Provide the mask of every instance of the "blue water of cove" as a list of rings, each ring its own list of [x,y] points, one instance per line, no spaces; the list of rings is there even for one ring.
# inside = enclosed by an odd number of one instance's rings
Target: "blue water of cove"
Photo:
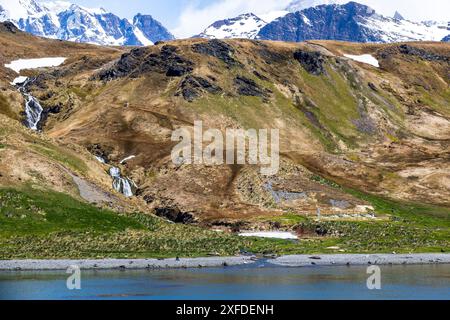
[[[81,290],[67,290],[66,280],[69,275],[63,271],[53,272],[0,272],[0,299],[116,299],[156,299],[208,300],[297,299],[392,299],[450,299],[450,265],[396,266],[381,266],[382,290],[368,290],[366,284],[367,278],[366,267],[351,266],[347,267],[311,267],[295,268],[275,267],[263,262],[250,265],[220,268],[144,270],[136,271],[81,271]]]

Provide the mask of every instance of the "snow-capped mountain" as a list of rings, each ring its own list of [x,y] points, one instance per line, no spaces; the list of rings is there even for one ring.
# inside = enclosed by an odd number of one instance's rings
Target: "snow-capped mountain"
[[[303,10],[309,8],[321,5],[340,4],[347,2],[346,0],[298,0],[292,2],[287,6],[286,11],[291,12],[291,13]]]
[[[223,20],[217,21],[204,30],[201,34],[195,37],[209,38],[212,39],[245,38],[254,39],[258,33],[261,28],[265,26],[268,23],[257,16],[251,13],[247,13],[234,18]]]
[[[292,2],[284,11],[277,11],[276,14],[270,13],[265,15],[249,13],[233,18],[215,22],[197,37],[225,39],[230,38],[241,38],[275,40],[292,41],[300,41],[317,39],[340,40],[358,42],[389,42],[412,41],[441,41],[450,34],[448,22],[437,22],[433,21],[421,22],[415,22],[407,20],[397,11],[392,18],[379,15],[370,7],[354,2],[346,3],[346,0],[300,0]]]
[[[350,2],[343,5],[323,5],[288,14],[268,24],[262,28],[257,36],[258,39],[289,41],[297,42],[316,39],[361,42],[393,42],[416,41],[440,41],[450,34],[447,22],[414,22],[403,19],[387,17],[377,14],[371,7],[354,2]]]
[[[254,39],[262,28],[269,23],[291,12],[299,11],[311,7],[323,4],[330,4],[334,3],[345,2],[345,0],[294,0],[284,10],[274,11],[262,14],[246,13],[233,18],[216,21],[205,29],[202,33],[193,37],[197,37],[213,39],[243,38]]]
[[[0,21],[10,20],[21,30],[40,36],[78,42],[84,42],[105,45],[150,45],[157,41],[174,39],[173,35],[160,23],[148,15],[137,14],[132,21],[121,18],[101,8],[97,9],[87,8],[64,1],[57,1],[40,3],[34,0],[0,0]]]
[[[288,13],[288,11],[274,11],[258,16],[252,13],[248,13],[240,15],[234,18],[216,21],[207,28],[200,34],[195,37],[214,39],[244,38],[255,39],[262,27],[263,27],[272,21]]]

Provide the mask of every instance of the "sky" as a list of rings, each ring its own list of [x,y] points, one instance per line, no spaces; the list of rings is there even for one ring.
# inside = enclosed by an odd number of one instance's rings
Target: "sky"
[[[101,7],[121,17],[131,18],[137,13],[150,14],[164,25],[177,37],[189,37],[199,33],[216,20],[234,17],[243,13],[250,12],[261,14],[276,10],[283,10],[292,0],[162,0],[67,0],[90,8]],[[392,17],[397,9],[406,19],[421,21],[426,20],[438,20],[445,21],[450,20],[450,0],[357,0],[357,2],[369,5],[379,13]],[[348,0],[342,0],[344,4]]]

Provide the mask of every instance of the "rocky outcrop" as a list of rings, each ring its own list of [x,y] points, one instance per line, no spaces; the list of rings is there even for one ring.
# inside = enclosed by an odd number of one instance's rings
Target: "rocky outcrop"
[[[167,219],[170,221],[177,223],[189,224],[194,222],[194,218],[192,214],[186,212],[182,212],[181,210],[176,207],[172,208],[156,208],[155,210],[155,214],[160,217]]]
[[[178,96],[182,95],[185,100],[192,102],[199,97],[205,92],[213,94],[217,94],[223,91],[219,86],[212,83],[208,80],[199,76],[188,75],[185,79],[181,82],[180,87],[176,94]]]
[[[246,96],[253,96],[257,97],[268,98],[271,92],[269,90],[261,88],[254,80],[247,78],[243,76],[238,76],[234,79],[234,83],[238,94]]]
[[[110,68],[100,71],[95,78],[104,81],[108,81],[125,77],[136,78],[147,73],[154,72],[164,74],[169,77],[179,77],[191,72],[193,69],[193,63],[176,53],[177,47],[166,45],[161,48],[160,53],[155,53],[154,51],[147,48],[136,48],[127,53],[123,54],[119,60]]]
[[[299,50],[294,53],[294,57],[302,66],[308,73],[315,75],[320,75],[324,73],[325,72],[324,65],[325,60],[322,54],[318,52],[314,52],[304,51]]]
[[[385,59],[392,55],[399,54],[418,57],[418,58],[429,61],[435,61],[439,62],[440,61],[450,63],[450,56],[445,56],[410,45],[406,44],[401,44],[403,45],[393,46],[385,49],[379,52],[381,58]]]
[[[11,22],[7,21],[0,23],[0,31],[3,32],[16,33],[20,30]]]
[[[230,45],[220,40],[214,39],[207,42],[197,43],[192,46],[192,48],[195,52],[206,55],[212,56],[223,61],[227,66],[229,68],[242,65],[234,57],[235,49]]]

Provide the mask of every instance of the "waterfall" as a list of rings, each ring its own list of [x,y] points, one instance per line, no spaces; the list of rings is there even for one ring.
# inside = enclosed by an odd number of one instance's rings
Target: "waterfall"
[[[116,167],[111,167],[109,171],[110,175],[113,179],[113,188],[117,191],[123,194],[127,197],[131,197],[134,195],[133,190],[136,186],[134,182],[131,180],[127,178],[122,177],[121,174],[120,169]]]
[[[38,100],[27,92],[26,86],[33,80],[25,79],[24,77],[25,81],[21,83],[15,82],[19,86],[19,90],[24,97],[26,101],[25,106],[26,122],[26,126],[31,129],[37,131],[38,129],[38,125],[42,117],[43,109]]]
[[[26,121],[27,127],[33,130],[38,130],[38,125],[42,115],[43,109],[39,102],[38,102],[36,98],[35,98],[29,94],[25,93],[26,102],[25,107],[25,112],[27,117]]]

